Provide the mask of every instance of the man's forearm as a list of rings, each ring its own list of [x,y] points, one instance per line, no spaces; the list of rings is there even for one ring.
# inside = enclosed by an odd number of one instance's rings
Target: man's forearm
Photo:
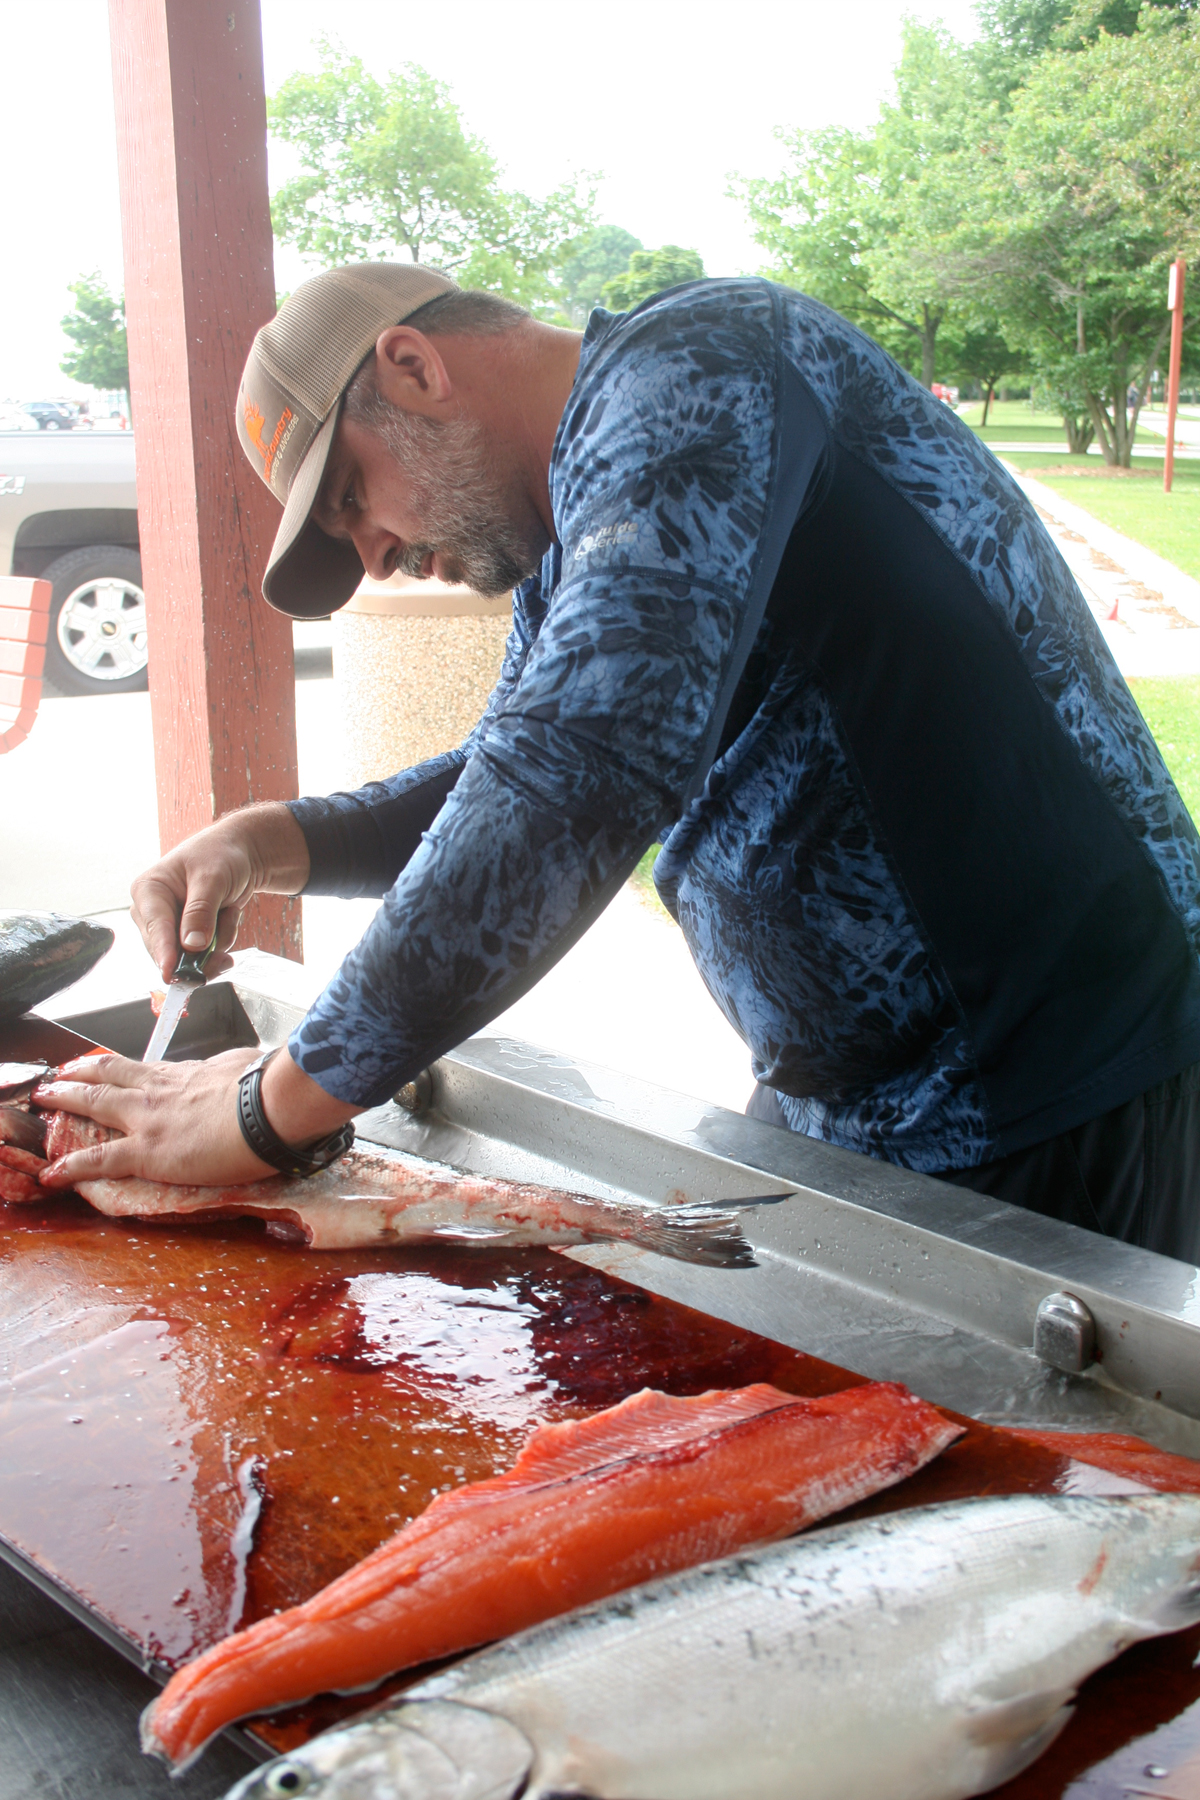
[[[245,849],[254,870],[255,891],[294,895],[300,893],[308,880],[310,863],[308,845],[303,831],[285,802],[263,802],[224,816],[212,829],[216,833],[224,832],[237,839]]]

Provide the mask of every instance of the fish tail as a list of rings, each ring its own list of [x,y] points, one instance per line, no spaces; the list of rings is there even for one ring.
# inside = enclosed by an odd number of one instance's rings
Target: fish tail
[[[702,1203],[686,1204],[646,1211],[631,1235],[634,1242],[659,1254],[700,1265],[727,1268],[741,1268],[757,1266],[753,1248],[744,1236],[741,1223],[734,1213]]]

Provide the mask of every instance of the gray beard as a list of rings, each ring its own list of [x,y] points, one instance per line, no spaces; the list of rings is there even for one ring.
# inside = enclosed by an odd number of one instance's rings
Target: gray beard
[[[462,583],[483,597],[499,598],[537,571],[542,554],[507,515],[504,493],[489,457],[484,432],[478,421],[460,418],[439,423],[388,405],[385,415],[372,423],[410,485],[413,505],[425,524],[428,541],[402,549],[395,566],[398,571],[419,578],[426,557],[436,552],[448,580]]]

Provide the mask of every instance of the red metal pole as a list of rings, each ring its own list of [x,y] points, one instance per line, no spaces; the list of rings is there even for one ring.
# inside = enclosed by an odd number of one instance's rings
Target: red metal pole
[[[150,688],[161,843],[164,850],[225,812],[252,801],[291,798],[297,793],[294,676],[290,621],[269,610],[259,585],[279,512],[241,452],[233,417],[239,377],[254,331],[276,311],[267,178],[265,101],[259,0],[109,0],[141,546],[147,598]],[[300,901],[268,896],[247,910],[240,941],[295,958],[301,956]]]
[[[1168,294],[1168,303],[1172,318],[1168,387],[1168,419],[1167,442],[1164,467],[1164,490],[1169,493],[1172,488],[1176,421],[1179,393],[1181,362],[1186,264],[1183,258],[1178,258],[1171,267]]]

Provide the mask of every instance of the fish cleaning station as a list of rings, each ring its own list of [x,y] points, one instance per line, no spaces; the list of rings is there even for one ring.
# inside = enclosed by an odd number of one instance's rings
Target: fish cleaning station
[[[470,1031],[381,1102],[359,1111],[323,1166],[183,1182],[78,1168],[70,1189],[41,1183],[58,1160],[112,1142],[113,1131],[70,1110],[54,1071],[97,1052],[176,1064],[292,1046],[322,987],[303,966],[299,895],[262,892],[244,908],[232,965],[206,979],[200,951],[180,990],[83,1011],[70,988],[110,936],[85,922],[0,915],[0,1671],[0,1800],[77,1794],[273,1800],[943,1800],[996,1790],[1010,1800],[1200,1799],[1200,1268],[879,1158],[488,1030]],[[109,0],[157,789],[163,853],[238,808],[298,798],[291,619],[260,599],[281,509],[238,441],[239,384],[257,331],[276,314],[258,0]]]

